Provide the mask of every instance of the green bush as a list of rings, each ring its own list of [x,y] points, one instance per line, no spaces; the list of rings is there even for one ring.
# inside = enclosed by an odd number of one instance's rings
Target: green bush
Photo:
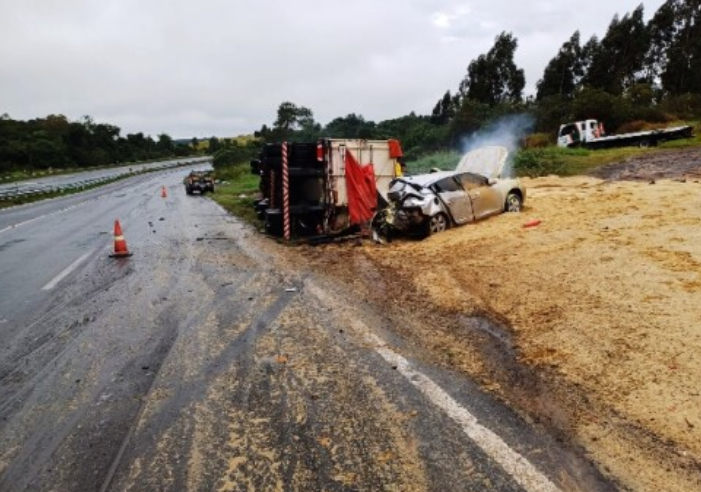
[[[239,181],[250,173],[250,167],[248,164],[244,164],[240,164],[220,165],[215,168],[215,175],[217,179],[224,181]]]
[[[515,154],[513,158],[513,164],[515,172],[519,176],[535,177],[549,175],[553,174],[558,175],[566,175],[573,174],[574,169],[570,169],[569,163],[572,157],[587,157],[591,152],[585,149],[570,149],[551,146],[552,147],[525,149],[520,151]]]
[[[590,119],[595,119],[605,124],[607,128],[616,128],[632,119],[633,108],[629,100],[623,97],[616,96],[597,89],[585,88],[578,93],[573,102],[573,121],[578,121]]]
[[[440,151],[429,154],[427,154],[415,160],[407,161],[407,174],[420,174],[429,172],[433,168],[437,168],[443,170],[451,170],[455,168],[460,159],[461,154],[455,151]]]
[[[530,135],[526,136],[523,142],[523,147],[526,149],[538,148],[542,148],[547,147],[555,143],[555,135],[547,133],[535,133]]]
[[[681,95],[665,97],[660,104],[660,109],[675,116],[679,119],[686,120],[698,119],[701,115],[701,94],[683,94]]]
[[[540,132],[546,132],[554,135],[557,131],[560,125],[568,122],[573,121],[572,111],[573,101],[568,98],[564,98],[560,96],[550,96],[538,102],[533,109],[533,113],[536,119],[536,130]]]

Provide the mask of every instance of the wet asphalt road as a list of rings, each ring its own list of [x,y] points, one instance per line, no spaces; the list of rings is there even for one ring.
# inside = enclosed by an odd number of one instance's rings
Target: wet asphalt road
[[[97,169],[70,174],[62,174],[51,176],[47,176],[10,183],[0,183],[0,198],[4,196],[14,196],[34,190],[53,190],[67,188],[100,180],[105,180],[147,170],[163,169],[188,164],[194,165],[210,159],[209,157],[199,157],[193,158],[179,159],[149,163],[127,165],[119,167]]]
[[[391,321],[382,315],[382,305],[355,304],[352,295],[318,272],[283,261],[287,249],[260,238],[208,200],[183,193],[180,171],[139,177],[84,194],[0,212],[0,491],[205,490],[258,491],[615,491],[576,450],[572,450],[490,398],[464,377],[425,365],[392,332]],[[109,259],[114,219],[119,218],[133,258]],[[170,193],[164,200],[159,193],[164,184]]]

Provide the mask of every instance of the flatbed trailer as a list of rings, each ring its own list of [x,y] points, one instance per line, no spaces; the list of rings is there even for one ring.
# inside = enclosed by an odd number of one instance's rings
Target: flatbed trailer
[[[597,149],[630,146],[645,148],[657,145],[662,142],[679,139],[694,138],[693,126],[681,126],[662,129],[611,135],[606,135],[602,124],[595,120],[586,120],[562,125],[561,124],[558,135],[558,147],[582,147],[590,149]]]

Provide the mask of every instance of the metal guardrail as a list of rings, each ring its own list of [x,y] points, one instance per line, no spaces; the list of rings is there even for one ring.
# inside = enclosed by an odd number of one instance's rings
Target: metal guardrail
[[[79,179],[76,181],[59,185],[46,184],[42,185],[37,183],[23,184],[19,182],[14,186],[4,189],[0,189],[0,201],[5,200],[9,200],[26,196],[30,196],[53,193],[59,193],[78,189],[82,189],[117,179],[122,177],[170,168],[181,167],[210,161],[211,158],[206,157],[184,162],[165,162],[152,166],[148,165],[144,165],[139,169],[116,173],[101,177],[86,179]]]

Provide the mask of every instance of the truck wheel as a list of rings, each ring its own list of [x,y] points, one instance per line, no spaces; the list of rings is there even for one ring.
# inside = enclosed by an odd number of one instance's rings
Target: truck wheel
[[[647,148],[650,146],[650,142],[647,140],[641,140],[638,145],[640,149]]]
[[[514,192],[510,192],[507,196],[505,201],[504,212],[520,212],[522,205],[522,199],[520,195]]]
[[[439,212],[431,217],[425,221],[425,231],[424,229],[425,236],[428,236],[442,232],[444,232],[448,227],[448,223],[447,218],[444,213]]]

